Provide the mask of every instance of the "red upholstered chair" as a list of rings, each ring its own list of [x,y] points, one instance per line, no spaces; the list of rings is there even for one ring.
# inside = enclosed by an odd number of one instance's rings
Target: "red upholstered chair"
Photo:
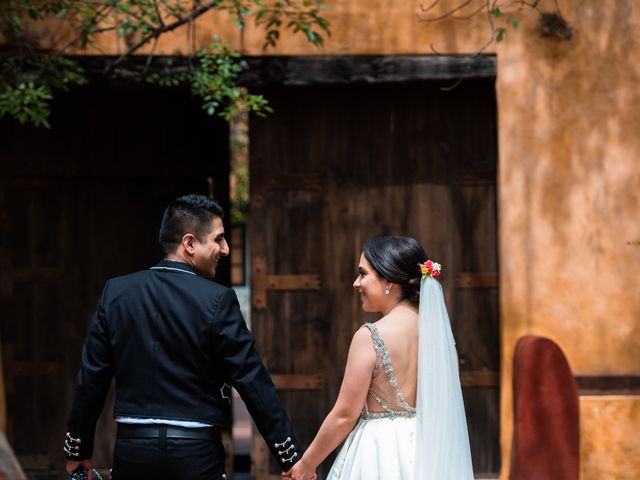
[[[519,339],[515,349],[513,374],[514,420],[510,474],[510,480],[579,480],[579,405],[577,384],[564,355],[558,346],[550,339],[534,336],[526,336]]]

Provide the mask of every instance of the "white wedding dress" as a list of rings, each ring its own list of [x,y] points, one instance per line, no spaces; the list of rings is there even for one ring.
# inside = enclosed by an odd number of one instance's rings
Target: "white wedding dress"
[[[357,425],[347,438],[328,475],[326,480],[413,480],[416,433],[416,410],[407,403],[399,388],[388,351],[375,325],[368,323],[364,325],[370,330],[376,355],[376,363],[373,373],[368,395],[380,406],[381,411],[371,412],[365,408]]]
[[[326,480],[473,480],[474,476],[454,338],[452,333],[441,285],[434,277],[423,275],[421,282],[419,313],[419,348],[416,408],[411,407],[405,400],[399,388],[388,351],[374,324],[365,324],[371,333],[376,356],[376,364],[372,377],[368,394],[380,407],[382,411],[370,412],[365,408],[357,425],[347,438]]]
[[[382,411],[368,412],[366,406],[356,427],[348,436],[326,480],[473,480],[473,468],[458,366],[458,357],[440,282],[431,276],[423,275],[420,288],[418,351],[418,378],[416,396],[416,408],[411,407],[402,396],[387,349],[376,326],[370,323],[365,324],[370,331],[376,353],[376,363],[369,388],[369,396],[379,404]]]

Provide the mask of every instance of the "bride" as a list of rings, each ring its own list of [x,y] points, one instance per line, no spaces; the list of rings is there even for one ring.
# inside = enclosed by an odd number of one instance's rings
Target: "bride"
[[[380,312],[383,316],[374,323],[367,323],[355,333],[350,347],[342,385],[335,405],[322,424],[315,438],[302,458],[284,477],[294,480],[314,479],[317,466],[344,441],[343,446],[326,480],[473,480],[473,475],[466,422],[459,379],[457,355],[440,284],[436,279],[440,272],[440,265],[428,259],[423,247],[412,237],[374,237],[364,245],[358,268],[358,275],[352,286],[358,291],[364,312]]]

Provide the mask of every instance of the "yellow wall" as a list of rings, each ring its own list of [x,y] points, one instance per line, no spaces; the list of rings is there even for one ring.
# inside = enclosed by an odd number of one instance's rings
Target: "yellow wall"
[[[618,396],[608,396],[606,397],[582,397],[580,402],[581,462],[580,480],[637,480],[640,471],[639,467],[640,441],[638,422],[640,418],[640,397]]]
[[[458,4],[458,0],[441,0],[442,5],[430,11],[428,16],[420,13],[420,7],[424,2],[413,0],[324,0],[331,9],[324,14],[331,24],[332,35],[321,48],[312,47],[301,35],[292,35],[285,32],[276,49],[262,50],[264,32],[255,28],[250,20],[244,33],[231,24],[227,11],[213,11],[200,17],[191,31],[184,27],[162,37],[153,51],[157,54],[187,53],[210,43],[213,35],[217,34],[230,42],[231,46],[248,55],[280,54],[295,55],[402,54],[434,54],[432,47],[442,53],[457,53],[478,50],[490,37],[484,17],[477,16],[467,21],[449,21],[425,24],[420,18],[436,17],[445,12],[448,6]],[[31,34],[41,39],[43,46],[67,45],[72,38],[68,29],[64,28],[59,21],[53,21],[45,25],[32,26]],[[103,34],[99,39],[99,48],[86,51],[75,50],[74,53],[113,54],[125,52],[126,46],[123,40],[111,34]],[[152,51],[152,46],[139,51],[144,54]],[[485,0],[474,0],[481,5]]]
[[[573,40],[562,42],[540,38],[531,22],[498,49],[500,231],[503,382],[502,386],[503,460],[508,458],[512,422],[510,373],[514,344],[521,334],[536,334],[550,337],[562,347],[575,373],[639,373],[640,367],[640,150],[638,114],[640,107],[639,12],[633,1],[560,2],[563,14],[574,27]],[[583,479],[628,478],[640,471],[640,451],[619,462],[620,453],[632,447],[633,438],[640,437],[640,411],[637,398],[592,397],[582,399],[581,471]]]
[[[511,365],[516,338],[527,333],[548,336],[562,347],[575,373],[640,373],[640,162],[640,10],[634,0],[559,0],[561,13],[574,29],[571,41],[542,38],[537,28],[538,14],[529,10],[514,12],[521,22],[519,29],[508,31],[504,42],[491,48],[498,58],[499,184],[500,285],[502,334],[502,439],[503,479],[507,474],[512,427]],[[286,36],[273,54],[433,54],[432,47],[442,53],[469,53],[484,45],[489,35],[486,17],[478,16],[469,21],[448,20],[437,23],[421,23],[418,18],[421,5],[432,1],[392,0],[331,0],[328,15],[334,33],[322,50],[310,46],[302,39]],[[581,402],[582,479],[628,478],[640,469],[640,453],[635,439],[640,438],[640,397],[582,397]],[[262,34],[249,27],[243,35],[223,21],[224,14],[215,14],[198,21],[195,36],[198,45],[206,44],[213,33],[220,33],[246,54],[261,55]],[[188,52],[184,28],[158,46],[157,53]],[[109,54],[121,50],[123,46],[108,40],[102,45]],[[462,3],[458,0],[441,0],[440,12]],[[541,0],[541,10],[555,10],[556,1]],[[462,15],[482,5],[485,0],[476,0]]]

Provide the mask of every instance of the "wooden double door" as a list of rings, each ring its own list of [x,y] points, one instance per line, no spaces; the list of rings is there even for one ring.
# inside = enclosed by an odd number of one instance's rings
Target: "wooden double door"
[[[320,85],[265,87],[260,91],[268,97],[275,112],[267,118],[250,119],[251,214],[249,228],[252,269],[252,328],[302,442],[307,446],[337,397],[351,337],[364,321],[376,320],[363,314],[352,287],[363,242],[377,234],[412,235],[424,245],[430,256],[444,264],[442,280],[459,353],[461,374],[475,471],[479,477],[499,471],[499,341],[496,179],[497,173],[496,104],[494,79],[467,79],[450,92],[440,88],[449,85],[431,81],[362,85]],[[261,440],[255,442],[253,471],[256,479],[277,478]],[[327,473],[332,457],[321,466],[320,477]]]
[[[169,201],[184,193],[208,193],[212,185],[217,198],[228,208],[228,129],[225,123],[204,114],[198,102],[191,99],[188,92],[134,88],[105,87],[80,90],[59,97],[53,108],[51,130],[30,128],[5,121],[0,127],[0,220],[3,232],[0,247],[0,332],[4,369],[9,440],[29,479],[66,479],[63,466],[62,443],[82,345],[100,292],[107,278],[147,268],[159,261],[158,232],[163,210]],[[110,467],[115,425],[111,419],[112,399],[108,399],[97,429],[95,464],[100,468]],[[229,278],[228,268],[220,274],[224,282]]]

